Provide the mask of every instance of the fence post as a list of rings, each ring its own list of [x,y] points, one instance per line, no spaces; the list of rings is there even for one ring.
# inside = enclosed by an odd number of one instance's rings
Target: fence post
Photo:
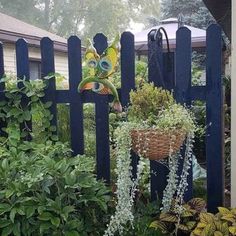
[[[50,38],[46,37],[45,37],[41,40],[40,44],[41,48],[41,72],[42,78],[49,75],[50,74],[54,74],[55,72],[54,59],[54,51],[53,42]],[[53,116],[53,118],[51,121],[51,125],[55,127],[57,127],[57,113],[56,94],[56,88],[55,77],[54,77],[49,80],[49,84],[47,89],[45,90],[45,94],[44,98],[43,98],[45,102],[50,101],[52,102],[52,106],[50,107],[50,111]]]
[[[134,35],[130,32],[124,32],[121,36],[121,49],[120,53],[121,61],[121,100],[122,106],[123,108],[127,108],[129,104],[130,100],[129,94],[132,89],[135,89],[135,56],[134,39]],[[137,154],[131,150],[131,156],[132,174],[135,179],[137,175],[137,166],[139,158]]]
[[[213,24],[207,28],[207,40],[206,42],[207,46],[206,50],[207,54],[206,65],[206,121],[207,125],[206,142],[207,173],[207,207],[210,212],[216,212],[218,206],[222,206],[224,203],[224,136],[223,103],[223,99],[222,74],[221,70],[222,62],[222,46],[221,27],[215,24]]]
[[[68,55],[69,77],[69,86],[70,96],[71,98],[75,98],[78,93],[77,89],[79,84],[82,79],[82,74],[81,51],[81,40],[76,36],[71,36],[68,40]],[[82,154],[84,153],[84,140],[83,117],[83,104],[80,98],[79,100],[72,99],[70,102],[70,121],[71,143],[71,147],[73,151],[73,155]]]
[[[190,106],[191,104],[191,97],[190,93],[191,89],[191,59],[192,55],[191,40],[191,32],[188,28],[184,27],[182,27],[177,30],[176,35],[176,75],[175,97],[176,101],[184,105]],[[188,188],[185,194],[185,199],[186,201],[191,199],[193,194],[192,184],[193,180],[192,166],[190,167],[188,178]],[[183,165],[183,160],[180,161],[179,171],[179,175],[181,174]],[[184,150],[182,150],[183,152],[184,154]]]
[[[156,36],[158,37],[154,38],[153,35],[154,37],[154,31],[151,31],[148,35],[148,75],[149,81],[154,83],[155,86],[163,87],[164,89],[163,72],[163,61],[162,40],[162,34],[159,32]],[[151,198],[152,200],[156,200],[158,195],[159,200],[160,198],[161,200],[163,196],[163,192],[167,184],[167,176],[169,172],[167,168],[161,164],[155,161],[150,161],[151,179]]]
[[[30,76],[29,67],[28,49],[28,45],[27,42],[23,39],[18,39],[16,43],[16,61],[17,75],[17,79],[24,79],[28,81]],[[25,122],[27,123],[20,124],[21,129],[27,131],[32,131],[32,122],[30,121]],[[22,102],[21,100],[22,107],[28,106],[29,100],[29,98],[25,96],[22,96]],[[19,82],[18,85],[19,88],[22,88],[24,86],[22,82]],[[31,138],[29,134],[26,136],[26,140],[30,140]]]
[[[3,45],[1,41],[0,44],[0,78],[4,78],[3,77],[5,73],[4,68],[4,62]],[[0,83],[0,101],[4,101],[5,97],[4,95],[5,83]],[[5,127],[6,127],[6,122],[2,120],[0,120],[0,136],[4,136],[7,134],[1,129]]]
[[[121,37],[121,50],[120,54],[121,60],[121,102],[123,107],[127,107],[129,104],[129,94],[132,89],[135,89],[135,58],[134,39],[134,35],[130,32],[124,32]]]
[[[100,95],[96,97],[95,105],[96,125],[96,139],[97,161],[97,178],[100,179],[104,179],[108,184],[110,181],[110,154],[109,131],[109,109],[108,96],[106,95]],[[107,38],[102,34],[97,34],[94,38],[94,45],[99,55],[100,54],[101,55],[103,51],[107,48],[108,44],[107,43]]]

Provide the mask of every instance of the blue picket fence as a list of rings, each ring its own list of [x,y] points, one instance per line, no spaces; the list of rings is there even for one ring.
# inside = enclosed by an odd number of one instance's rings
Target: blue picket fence
[[[214,212],[217,206],[223,205],[224,197],[223,146],[223,93],[221,75],[221,28],[217,25],[213,24],[207,30],[207,42],[206,51],[207,55],[206,66],[206,86],[191,86],[191,33],[188,28],[182,27],[177,31],[176,46],[176,52],[168,54],[164,51],[162,45],[162,34],[158,35],[159,40],[153,40],[150,33],[148,37],[148,46],[149,50],[148,57],[148,62],[149,81],[153,81],[156,86],[160,86],[173,91],[178,102],[190,105],[193,100],[201,100],[206,102],[206,121],[207,127],[206,141],[208,210]],[[64,103],[70,104],[70,116],[71,146],[74,155],[85,153],[84,152],[83,109],[83,103],[95,103],[97,177],[105,180],[108,184],[110,181],[110,158],[109,135],[109,103],[112,98],[108,95],[100,95],[87,91],[80,94],[76,90],[82,78],[81,47],[81,40],[75,36],[71,36],[68,40],[69,90],[56,90],[55,79],[50,80],[49,86],[45,92],[45,101],[52,101],[51,111],[54,116],[51,124],[57,126],[57,104]],[[122,105],[127,106],[129,102],[129,92],[135,88],[135,60],[134,37],[130,32],[124,32],[121,37],[121,88],[119,92]],[[167,169],[160,164],[154,161],[150,161],[151,171],[156,174],[151,174],[151,196],[153,200],[158,196],[161,197],[166,184]],[[16,54],[17,78],[23,78],[30,79],[29,70],[28,43],[23,39],[19,39],[16,43]],[[55,72],[53,42],[48,38],[41,39],[41,73],[43,77],[51,73]],[[106,37],[102,34],[97,34],[94,38],[94,45],[100,55],[108,45]],[[0,44],[0,77],[4,76],[3,46],[4,45]],[[188,180],[189,186],[186,195],[186,199],[190,199],[192,195],[192,175],[191,173]],[[136,154],[132,153],[133,173],[135,176],[138,157]],[[4,84],[0,84],[0,99],[4,99]],[[1,127],[5,125],[2,121]],[[28,126],[32,127],[29,121]]]

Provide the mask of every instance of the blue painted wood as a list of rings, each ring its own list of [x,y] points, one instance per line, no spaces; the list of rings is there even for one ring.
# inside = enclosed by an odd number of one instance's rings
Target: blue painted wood
[[[192,61],[191,60],[192,56],[191,39],[191,32],[188,28],[184,27],[182,27],[177,30],[176,35],[176,76],[175,97],[176,101],[182,104],[189,106],[191,105],[191,65]],[[190,167],[188,178],[188,188],[185,194],[185,200],[187,201],[191,199],[193,195],[193,189],[192,185],[193,179],[192,166]],[[179,170],[178,171],[180,177],[182,171],[183,165],[183,160],[180,160]],[[184,154],[185,150],[185,147],[182,151]]]
[[[129,94],[132,89],[135,89],[135,57],[134,40],[134,36],[132,33],[128,32],[124,32],[121,37],[121,50],[120,54],[121,60],[121,88],[122,86],[121,101],[122,107],[127,107],[129,103]]]
[[[73,97],[73,95],[79,95],[77,99],[71,99],[70,104],[70,120],[71,142],[71,147],[73,151],[73,155],[82,154],[84,153],[84,143],[83,120],[83,104],[81,100],[81,97],[77,90],[79,84],[82,79],[82,74],[81,51],[81,40],[76,36],[71,36],[68,40],[68,53],[69,75],[69,89],[70,97]]]
[[[175,83],[175,62],[174,64],[175,58],[175,54],[172,52],[166,52],[168,53],[163,53],[163,75],[165,83],[165,88],[170,91],[172,91],[174,89]]]
[[[54,51],[53,42],[50,38],[46,37],[45,37],[40,41],[41,53],[41,72],[42,78],[55,73],[54,58]],[[57,108],[55,90],[56,92],[56,87],[55,78],[50,78],[48,87],[45,91],[45,94],[44,101],[50,101],[52,102],[52,106],[50,107],[50,111],[53,115],[53,119],[51,121],[51,125],[57,127]]]
[[[163,59],[162,38],[161,34],[158,34],[156,40],[153,37],[153,32],[151,31],[148,36],[148,77],[150,82],[154,82],[155,85],[164,87],[163,76]],[[169,172],[168,169],[161,164],[155,161],[150,161],[151,179],[151,200],[157,200],[157,196],[160,200],[163,196],[163,192],[166,186],[167,182],[167,176]]]
[[[101,95],[98,94],[90,91],[83,91],[83,93],[81,94],[77,93],[73,94],[71,94],[69,90],[56,90],[56,102],[59,103],[69,103],[72,101],[76,101],[81,100],[83,104],[84,103],[95,103],[96,101]],[[110,104],[113,100],[113,96],[112,95],[108,95],[108,101]],[[118,95],[120,95],[121,91],[122,90],[118,89]]]
[[[195,100],[205,101],[206,99],[206,87],[204,86],[192,86],[191,89],[190,94],[191,94],[190,96],[192,101]]]
[[[135,89],[135,55],[134,40],[134,36],[132,33],[128,32],[124,32],[121,37],[121,49],[120,53],[121,61],[121,94],[120,99],[121,97],[121,103],[123,108],[127,108],[129,104],[130,100],[130,96],[129,95],[130,91]],[[139,159],[139,157],[135,152],[131,151],[131,158],[132,174],[133,178],[137,178],[137,166]]]
[[[100,179],[104,179],[108,184],[110,181],[110,157],[109,134],[109,111],[108,96],[106,95],[100,95],[96,101],[95,105],[96,125],[96,140],[97,162],[97,178]],[[94,45],[97,50],[97,51],[100,55],[106,49],[108,45],[107,42],[107,38],[102,34],[97,34],[94,38]]]
[[[224,153],[223,143],[224,141],[223,118],[223,102],[222,73],[221,69],[222,61],[222,46],[221,29],[218,25],[214,24],[207,29],[207,45],[206,51],[207,55],[206,62],[206,120],[207,124],[206,145],[207,171],[207,207],[210,212],[216,212],[218,206],[222,206],[224,203]]]
[[[191,86],[191,59],[192,55],[191,42],[191,32],[187,27],[182,27],[177,30],[176,35],[176,78],[175,95],[176,101],[182,104],[190,105],[191,103],[191,98],[190,94]]]
[[[23,79],[28,80],[30,79],[29,66],[28,48],[28,46],[27,42],[23,39],[18,39],[16,43],[16,59],[17,75],[18,79]],[[20,84],[20,87],[24,86],[23,85],[22,83],[18,83]]]
[[[166,87],[165,84],[163,72],[163,54],[162,35],[159,31],[157,34],[155,30],[152,30],[148,35],[148,60],[149,66],[148,75],[149,81],[154,83],[155,86],[164,88]]]
[[[0,78],[3,78],[4,76],[4,62],[3,45],[1,41],[0,44]],[[0,101],[3,101],[5,99],[4,92],[1,91],[4,91],[5,87],[5,83],[0,83]],[[0,121],[0,136],[6,136],[6,133],[1,129],[7,126],[5,125],[7,125],[5,121],[1,120]]]
[[[0,43],[0,78],[4,78],[3,77],[5,73],[4,68],[4,58],[3,49],[3,45],[1,41]],[[0,86],[0,91],[3,91],[5,88],[5,83],[1,83]]]
[[[28,81],[30,79],[29,64],[28,50],[28,46],[27,42],[23,39],[19,39],[16,43],[16,60],[17,78],[20,79],[24,79]],[[32,122],[30,121],[28,121],[20,125],[21,129],[25,131],[30,132],[32,131]],[[25,96],[22,96],[22,100],[21,103],[22,107],[28,106],[29,100],[29,98]],[[18,85],[19,88],[22,88],[24,86],[22,82],[19,82]],[[30,140],[31,138],[29,133],[26,138],[26,140]]]

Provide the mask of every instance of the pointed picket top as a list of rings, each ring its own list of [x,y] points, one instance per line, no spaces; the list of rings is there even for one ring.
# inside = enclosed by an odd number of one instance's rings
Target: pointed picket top
[[[219,33],[220,31],[220,34],[222,30],[219,24],[215,23],[210,24],[207,28],[207,31],[213,31],[211,30],[216,31]]]
[[[129,31],[126,31],[122,33],[121,36],[121,41],[123,38],[127,38],[134,39],[134,34],[133,33]]]
[[[68,57],[69,77],[69,87],[72,92],[77,93],[77,88],[79,84],[79,83],[82,79],[82,67],[81,48],[81,41],[79,37],[75,36],[70,36],[68,40]]]
[[[68,43],[75,44],[76,45],[81,44],[81,40],[78,36],[74,35],[70,36],[68,39]]]
[[[23,38],[19,38],[16,42],[16,46],[19,45],[28,45],[28,44],[27,40]]]
[[[179,28],[178,29],[176,32],[176,41],[178,36],[179,35],[181,34],[186,37],[190,37],[191,39],[191,30],[186,27],[182,26]]]
[[[94,47],[96,48],[97,52],[97,53],[101,55],[103,52],[108,46],[107,38],[103,33],[99,33],[95,35],[93,39],[94,43]]]
[[[41,44],[53,44],[53,41],[48,37],[43,37],[40,41]]]
[[[20,79],[24,78],[27,80],[29,80],[30,75],[29,70],[29,63],[28,48],[28,44],[26,40],[22,38],[21,38],[17,40],[15,45],[16,51],[16,61],[17,77]],[[24,85],[21,83],[19,83],[20,88],[22,86]]]

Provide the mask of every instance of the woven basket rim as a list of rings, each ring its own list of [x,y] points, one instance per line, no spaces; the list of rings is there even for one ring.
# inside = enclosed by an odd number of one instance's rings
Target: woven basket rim
[[[131,132],[154,132],[164,135],[168,135],[175,134],[175,133],[179,135],[187,135],[187,132],[182,129],[172,129],[166,130],[158,128],[152,128],[148,127],[150,128],[137,128],[131,129],[130,133]]]

